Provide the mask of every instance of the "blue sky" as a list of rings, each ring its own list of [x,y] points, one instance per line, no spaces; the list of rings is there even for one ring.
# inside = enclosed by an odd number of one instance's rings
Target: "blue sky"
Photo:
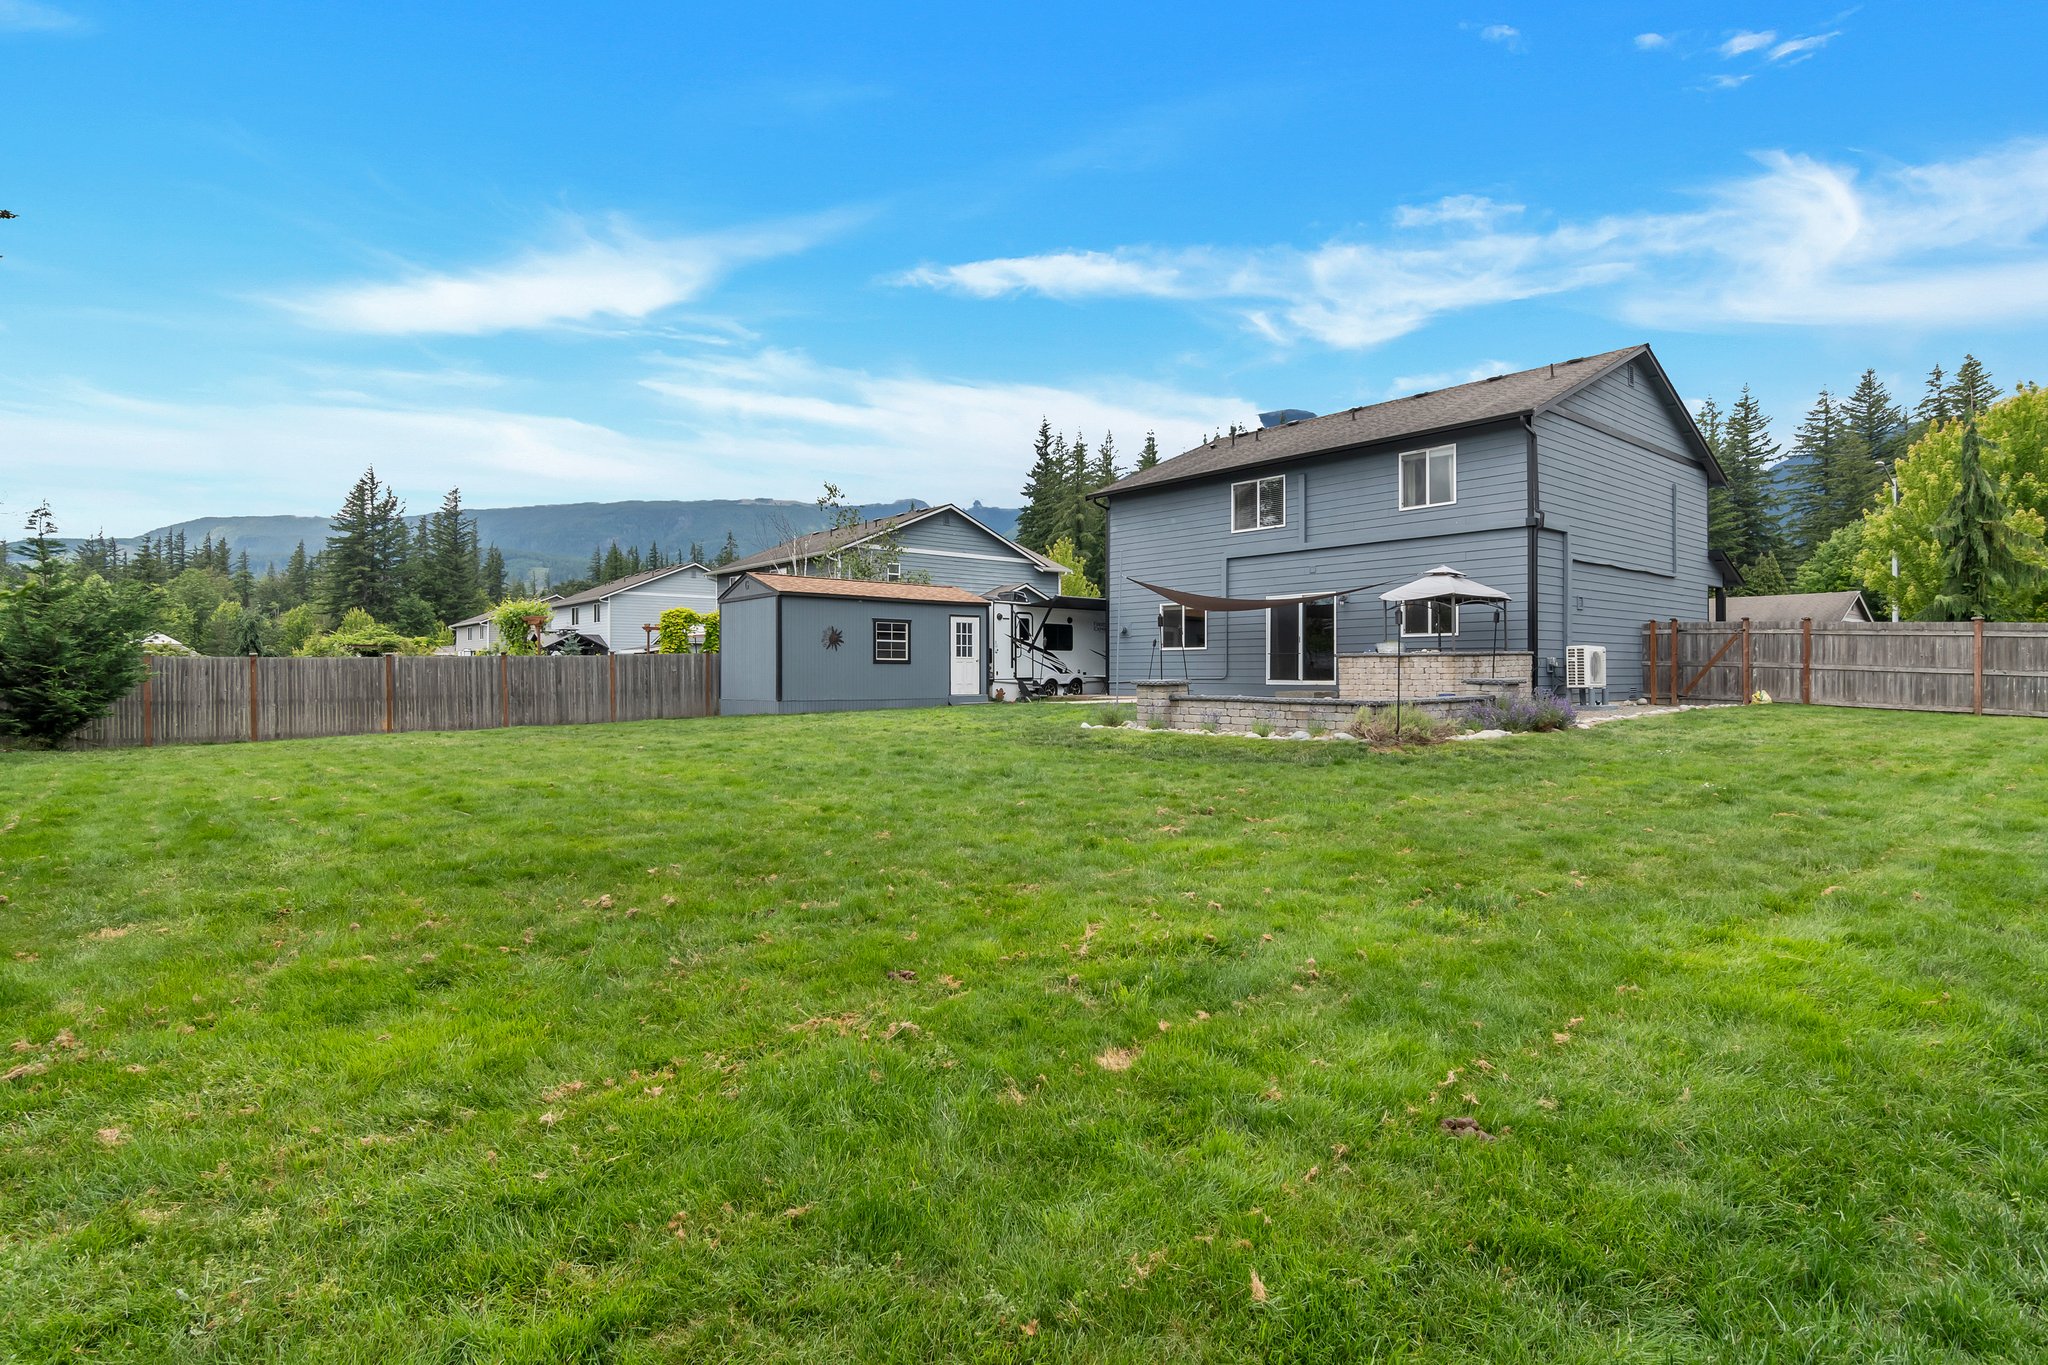
[[[1324,410],[1648,339],[1689,400],[1754,385],[1787,433],[1819,385],[1847,387],[1866,364],[1904,391],[1974,349],[2002,384],[2048,377],[2048,106],[2039,87],[2043,31],[2003,7],[1758,5],[822,6],[297,3],[281,6],[0,0],[0,205],[21,215],[0,230],[0,518],[50,498],[66,531],[131,533],[189,515],[326,511],[371,461],[419,508],[457,482],[476,506],[628,497],[809,496],[829,477],[855,496],[1015,503],[1039,414],[1134,452],[1150,427],[1170,453],[1263,407]]]

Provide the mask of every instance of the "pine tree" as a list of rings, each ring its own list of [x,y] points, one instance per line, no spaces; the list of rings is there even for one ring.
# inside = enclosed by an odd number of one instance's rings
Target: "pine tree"
[[[1781,536],[1771,505],[1770,469],[1781,449],[1768,435],[1768,421],[1747,385],[1719,433],[1717,456],[1728,484],[1713,491],[1710,499],[1709,546],[1723,551],[1739,564],[1753,564],[1779,547]]]
[[[694,541],[690,543],[687,562],[701,566],[706,565],[705,553],[701,543]]]
[[[245,607],[249,605],[255,591],[255,581],[247,551],[243,550],[237,556],[231,578],[237,600]]]
[[[1767,552],[1758,559],[1742,569],[1743,582],[1736,595],[1741,596],[1762,596],[1781,595],[1791,591],[1791,585],[1775,553]]]
[[[381,483],[371,467],[354,484],[334,518],[321,563],[324,604],[332,615],[339,617],[351,609],[361,609],[376,619],[388,621],[406,590],[404,575],[410,539],[402,505],[391,488]]]
[[[1795,432],[1793,447],[1796,463],[1791,466],[1790,506],[1791,540],[1802,558],[1825,539],[1837,525],[1835,490],[1830,486],[1838,451],[1843,441],[1842,424],[1831,394],[1824,387]]]
[[[1117,464],[1113,433],[1106,433],[1097,447],[1095,456],[1082,485],[1084,495],[1079,500],[1080,537],[1076,542],[1082,552],[1082,576],[1093,585],[1102,585],[1107,579],[1107,514],[1104,506],[1088,499],[1085,494],[1113,484],[1122,474]]]
[[[1979,615],[1994,620],[2002,603],[2038,575],[2038,543],[2013,521],[1991,473],[1983,463],[1975,415],[1965,416],[1958,467],[1960,487],[1944,512],[1931,527],[1940,558],[1942,585],[1924,614],[1935,620],[1962,621]]]
[[[1935,426],[1954,419],[1958,414],[1954,408],[1952,388],[1944,382],[1944,370],[1937,364],[1931,371],[1926,383],[1922,398],[1915,410],[1915,420],[1926,426]]]
[[[292,607],[309,602],[313,594],[313,575],[303,539],[296,546],[289,559],[284,577],[286,589]]]
[[[1849,397],[1838,406],[1843,428],[1856,440],[1876,467],[1874,483],[1881,485],[1904,448],[1906,425],[1904,416],[1873,369],[1866,369]]]
[[[1060,534],[1059,511],[1067,479],[1063,438],[1054,436],[1048,419],[1043,418],[1033,448],[1033,462],[1022,491],[1024,502],[1015,531],[1018,544],[1041,552]]]
[[[17,735],[39,744],[55,745],[104,713],[142,678],[144,663],[135,639],[147,628],[143,597],[132,588],[115,589],[102,577],[79,574],[66,565],[54,538],[57,528],[46,503],[28,517],[27,560],[18,585],[0,591],[0,732]]]
[[[1972,354],[1966,354],[1963,363],[1959,366],[1946,390],[1946,394],[1953,418],[1965,418],[1980,414],[1988,409],[2001,392],[1991,381],[1988,371]]]
[[[494,605],[504,599],[507,587],[507,574],[503,553],[494,543],[484,553],[480,574],[482,591],[488,605]]]
[[[740,556],[739,548],[733,531],[729,529],[721,549],[713,562],[713,567],[723,567],[732,563]]]
[[[1156,433],[1148,431],[1136,465],[1137,470],[1149,469],[1161,462]]]
[[[478,611],[486,605],[477,553],[474,520],[464,514],[459,486],[446,494],[440,507],[423,526],[426,533],[428,571],[422,576],[420,593],[443,623],[459,620]]]
[[[611,541],[601,561],[601,576],[598,582],[609,582],[627,576],[626,560],[616,541]]]

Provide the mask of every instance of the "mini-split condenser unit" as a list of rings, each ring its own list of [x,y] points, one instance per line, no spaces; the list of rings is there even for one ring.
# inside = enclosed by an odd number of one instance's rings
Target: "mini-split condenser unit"
[[[1607,685],[1607,651],[1604,646],[1586,645],[1569,645],[1565,652],[1565,685],[1568,690],[1604,690]]]

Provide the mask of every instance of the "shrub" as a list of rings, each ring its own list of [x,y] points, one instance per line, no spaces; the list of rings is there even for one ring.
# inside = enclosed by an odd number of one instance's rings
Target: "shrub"
[[[1447,739],[1453,727],[1418,706],[1403,704],[1374,708],[1361,708],[1352,722],[1351,733],[1376,748],[1387,748],[1432,745]]]
[[[1533,697],[1490,698],[1472,709],[1469,720],[1475,728],[1525,732],[1553,731],[1573,728],[1577,721],[1576,710],[1562,697],[1544,695]]]
[[[1114,727],[1126,725],[1134,718],[1134,708],[1113,704],[1101,707],[1098,713],[1100,725]]]
[[[700,625],[704,627],[702,653],[718,653],[720,646],[720,618],[717,612],[700,612],[684,606],[664,610],[659,619],[659,652],[666,654],[692,653],[689,637],[690,628]]]
[[[55,745],[104,714],[142,678],[145,667],[137,642],[149,616],[145,599],[127,587],[115,587],[97,574],[82,574],[62,562],[54,537],[56,526],[45,504],[28,519],[30,559],[18,586],[0,592],[0,731],[43,745]]]
[[[1251,733],[1261,738],[1270,737],[1273,728],[1270,722],[1263,720],[1258,720],[1251,727]]]
[[[549,602],[538,599],[510,599],[498,605],[492,612],[492,621],[500,646],[506,654],[533,655],[539,652],[536,644],[528,638],[529,627],[526,618],[530,616],[552,619],[553,608]]]

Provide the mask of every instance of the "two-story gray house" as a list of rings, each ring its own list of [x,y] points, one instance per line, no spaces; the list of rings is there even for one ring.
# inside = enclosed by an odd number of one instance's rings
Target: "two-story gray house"
[[[1708,488],[1725,482],[1713,456],[1649,346],[1640,345],[1319,417],[1303,416],[1207,443],[1097,491],[1107,508],[1110,681],[1118,689],[1149,676],[1186,677],[1196,693],[1255,695],[1332,686],[1337,654],[1373,652],[1386,642],[1484,653],[1495,643],[1494,611],[1413,603],[1389,615],[1378,594],[1445,564],[1507,595],[1504,647],[1530,652],[1536,688],[1561,688],[1566,645],[1604,645],[1611,689],[1628,696],[1642,686],[1641,627],[1652,618],[1700,619],[1733,570],[1707,550]],[[1132,580],[1233,600],[1303,596],[1327,586],[1332,597],[1261,610],[1203,611],[1164,600]]]

